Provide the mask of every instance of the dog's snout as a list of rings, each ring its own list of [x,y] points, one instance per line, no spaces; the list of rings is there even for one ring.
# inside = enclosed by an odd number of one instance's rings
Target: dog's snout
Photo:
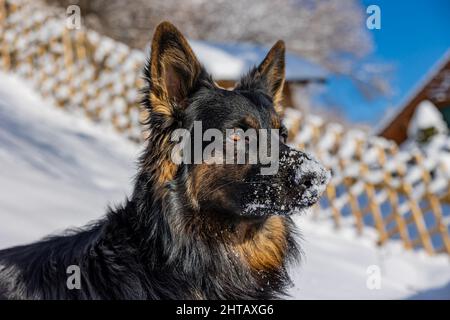
[[[302,174],[300,173],[296,170],[295,169],[291,176],[291,180],[295,186],[299,186],[304,188],[305,189],[312,187],[314,182],[315,178],[314,174],[307,172],[309,173]]]
[[[324,168],[318,161],[312,158],[304,158],[298,165],[294,167],[293,178],[296,185],[302,186],[306,188],[310,188],[316,186],[320,186],[328,183],[329,177],[329,171]]]
[[[324,191],[330,179],[330,172],[318,161],[308,154],[297,151],[291,150],[288,154],[290,166],[288,166],[289,184],[288,188],[292,188],[290,192],[299,195],[299,201],[303,206],[308,206],[316,202]]]

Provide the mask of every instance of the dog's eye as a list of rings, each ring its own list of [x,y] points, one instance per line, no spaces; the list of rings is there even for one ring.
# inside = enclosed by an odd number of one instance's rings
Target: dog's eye
[[[243,130],[238,128],[234,128],[232,134],[231,132],[230,136],[229,136],[232,141],[236,141],[236,142],[241,140],[244,136],[243,134]]]
[[[239,141],[243,139],[248,143],[249,141],[249,137],[244,134],[244,130],[240,128],[233,128],[233,130],[229,136],[229,139],[235,142]]]
[[[236,141],[236,142],[241,140],[242,136],[243,135],[239,134],[239,132],[234,132],[230,134],[230,139],[234,141]]]

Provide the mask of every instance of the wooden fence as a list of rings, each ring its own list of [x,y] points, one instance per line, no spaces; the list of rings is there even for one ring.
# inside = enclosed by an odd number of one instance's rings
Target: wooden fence
[[[46,6],[38,0],[29,1],[7,0],[0,0],[0,65],[3,70],[14,72],[29,80],[40,93],[62,107],[83,112],[91,119],[111,124],[118,130],[134,140],[138,140],[142,137],[139,122],[142,117],[139,105],[139,90],[142,86],[141,71],[145,60],[143,52],[131,49],[127,46],[114,40],[82,27],[78,29],[70,29],[66,27],[66,11]]]
[[[401,240],[407,249],[422,247],[430,254],[438,252],[450,254],[450,239],[449,235],[450,217],[450,169],[447,162],[442,160],[442,155],[450,156],[450,138],[446,136],[438,138],[432,148],[421,148],[413,145],[402,150],[394,143],[379,137],[369,135],[359,130],[350,130],[345,132],[339,124],[326,124],[319,118],[302,114],[295,110],[286,110],[285,120],[294,136],[291,143],[297,147],[310,151],[319,157],[323,163],[333,171],[333,178],[316,213],[319,217],[331,217],[338,228],[345,220],[354,224],[358,233],[362,233],[364,225],[373,225],[378,233],[380,246],[389,239],[394,238]]]
[[[450,224],[450,169],[445,162],[440,161],[440,154],[446,152],[450,157],[450,140],[443,136],[432,151],[413,147],[402,150],[394,143],[358,130],[344,130],[339,124],[327,124],[320,118],[287,108],[284,118],[293,138],[290,142],[295,146],[312,152],[332,170],[333,177],[322,200],[315,210],[316,219],[332,219],[338,229],[344,222],[354,225],[358,233],[363,233],[365,225],[372,226],[377,230],[380,246],[390,239],[399,239],[407,249],[422,248],[429,254],[440,253],[450,254],[449,228]],[[91,119],[113,125],[120,132],[135,141],[142,140],[140,121],[143,115],[139,106],[139,90],[142,86],[141,71],[145,58],[143,52],[131,49],[123,44],[84,28],[73,30],[67,28],[65,12],[60,9],[51,8],[38,1],[0,0],[0,68],[17,74],[29,80],[42,95],[61,107],[77,112],[82,112]]]

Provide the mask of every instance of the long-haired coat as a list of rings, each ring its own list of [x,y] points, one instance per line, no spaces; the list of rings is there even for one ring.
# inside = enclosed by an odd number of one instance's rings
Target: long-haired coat
[[[94,224],[31,244],[0,250],[0,298],[7,299],[266,299],[282,296],[289,279],[286,269],[287,263],[298,259],[299,251],[294,238],[294,226],[289,214],[312,205],[317,201],[327,182],[328,172],[306,154],[292,149],[285,145],[286,131],[275,108],[282,97],[285,68],[285,49],[282,40],[276,43],[261,63],[242,78],[232,91],[220,88],[198,61],[186,40],[172,24],[165,22],[157,27],[153,39],[150,58],[145,70],[146,85],[143,103],[149,114],[147,123],[149,132],[132,195],[122,206],[108,212],[106,216]],[[194,121],[202,121],[203,130],[214,128],[224,131],[235,128],[279,129],[279,171],[272,175],[260,175],[261,164],[239,164],[175,163],[172,158],[175,142],[170,138],[175,129],[192,130]],[[69,266],[76,266],[80,272],[80,289],[68,286]],[[231,143],[241,138],[234,135]]]

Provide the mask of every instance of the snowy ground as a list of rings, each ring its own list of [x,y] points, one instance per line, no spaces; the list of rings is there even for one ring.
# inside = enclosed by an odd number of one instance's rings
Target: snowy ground
[[[67,113],[44,101],[17,78],[0,73],[0,248],[33,241],[49,233],[54,233],[70,226],[80,226],[101,216],[107,205],[113,205],[123,200],[129,193],[135,169],[135,160],[139,148],[118,135],[110,128],[94,125],[82,117]],[[304,299],[357,299],[450,298],[450,265],[448,256],[428,257],[421,252],[404,252],[396,242],[380,249],[375,246],[371,229],[362,237],[356,237],[350,227],[335,231],[328,221],[313,221],[308,217],[297,217],[297,221],[303,235],[302,247],[306,254],[302,264],[292,268],[291,272],[295,285],[290,291],[293,298]],[[366,284],[369,276],[368,267],[376,265],[381,273],[381,289],[369,290]]]
[[[81,225],[100,216],[107,206],[124,200],[129,193],[134,171],[137,147],[115,134],[111,128],[97,127],[86,120],[49,105],[17,79],[0,73],[0,247],[37,239],[47,233],[61,230],[71,225]]]
[[[298,299],[436,299],[450,299],[450,261],[447,256],[429,257],[423,252],[406,252],[399,243],[391,243],[384,247],[378,248],[374,245],[376,236],[374,230],[366,230],[364,236],[358,238],[352,228],[343,228],[339,230],[335,230],[329,221],[316,222],[307,217],[298,217],[297,223],[303,235],[302,247],[305,252],[305,257],[301,266],[291,271],[295,284],[291,291],[292,296]],[[380,289],[369,289],[367,283],[374,267],[379,270],[381,275]]]

